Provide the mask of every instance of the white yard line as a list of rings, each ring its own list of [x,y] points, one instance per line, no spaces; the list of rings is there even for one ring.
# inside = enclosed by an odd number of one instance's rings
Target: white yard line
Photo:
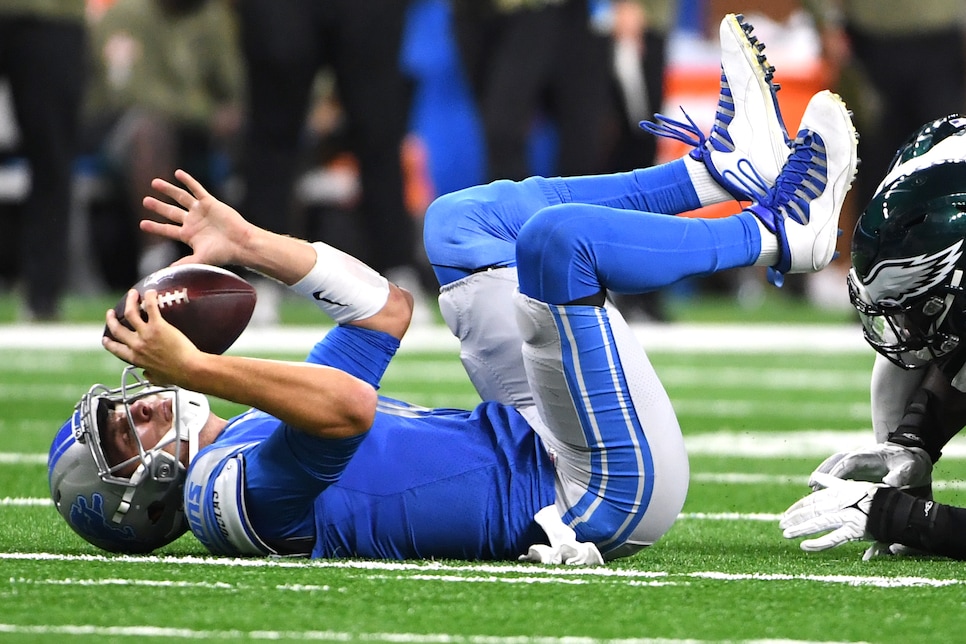
[[[742,573],[715,571],[677,572],[657,571],[639,571],[605,567],[560,567],[507,563],[489,563],[454,565],[437,562],[364,561],[360,560],[289,560],[195,557],[70,555],[53,553],[0,553],[0,560],[98,562],[145,564],[164,564],[257,568],[313,568],[355,570],[363,572],[365,578],[456,583],[614,583],[637,585],[659,582],[663,585],[680,585],[695,581],[805,582],[883,588],[899,588],[918,587],[938,588],[966,586],[966,578],[934,578],[921,576],[823,575],[760,572]],[[45,583],[75,583],[89,585],[118,585],[124,583],[123,578],[105,580],[49,580]],[[298,585],[273,586],[277,590],[300,592],[325,591],[332,586]],[[20,580],[23,584],[44,583],[33,580]],[[131,579],[127,583],[134,585],[144,581]],[[248,584],[239,584],[236,588],[255,587]],[[11,578],[9,583],[18,583],[17,579]]]
[[[280,631],[204,630],[147,626],[104,627],[88,625],[33,626],[0,623],[0,633],[44,635],[91,635],[105,637],[147,637],[184,639],[257,640],[287,640],[347,642],[356,641],[407,644],[423,643],[432,644],[703,644],[701,640],[688,639],[638,638],[623,638],[615,640],[572,636],[507,636],[403,633],[357,633],[334,631]],[[809,642],[798,640],[770,639],[766,640],[728,640],[736,644],[838,644],[833,642]]]
[[[636,324],[630,326],[645,348],[666,351],[734,352],[741,351],[792,352],[798,351],[839,353],[846,352],[872,352],[865,343],[859,325],[773,325],[751,324],[672,324]],[[64,350],[99,349],[103,324],[56,324],[40,325],[12,324],[0,326],[0,349],[59,349]],[[232,352],[277,351],[308,351],[328,329],[324,326],[279,326],[247,329],[232,348]],[[403,342],[403,348],[414,350],[456,350],[459,344],[444,325],[430,325],[411,328]]]

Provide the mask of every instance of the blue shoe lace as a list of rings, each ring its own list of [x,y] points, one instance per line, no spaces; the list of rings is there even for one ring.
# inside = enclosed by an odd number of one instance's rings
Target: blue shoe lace
[[[655,121],[643,121],[639,124],[642,129],[654,135],[673,139],[693,147],[689,155],[695,160],[703,162],[714,179],[736,199],[742,201],[755,201],[767,194],[769,185],[747,158],[740,159],[736,165],[737,172],[730,169],[720,173],[710,160],[710,152],[715,151],[730,153],[735,151],[735,146],[727,130],[735,112],[733,100],[725,78],[722,73],[722,84],[718,108],[710,136],[706,137],[694,121],[682,108],[682,112],[687,122],[675,120],[659,113],[654,115]]]
[[[778,263],[768,269],[768,281],[778,287],[782,287],[784,275],[791,267],[791,260],[785,227],[786,216],[801,225],[809,224],[809,204],[823,193],[827,184],[827,156],[825,143],[818,133],[802,129],[792,144],[792,151],[774,186],[759,201],[748,208],[779,241],[780,255]]]

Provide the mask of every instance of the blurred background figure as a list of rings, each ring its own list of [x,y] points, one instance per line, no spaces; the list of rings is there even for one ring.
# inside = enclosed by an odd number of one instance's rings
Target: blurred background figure
[[[612,4],[613,18],[613,49],[614,111],[612,140],[607,163],[606,172],[621,172],[654,165],[657,151],[657,139],[639,127],[640,121],[651,118],[663,109],[668,38],[678,19],[678,0],[614,0]],[[613,297],[627,320],[667,321],[668,315],[664,305],[664,295],[660,292],[652,292],[637,295]]]
[[[334,90],[344,117],[344,141],[358,163],[360,192],[356,209],[366,246],[359,256],[389,279],[412,291],[422,305],[426,304],[416,258],[417,243],[414,220],[405,211],[400,150],[408,129],[410,86],[399,66],[399,51],[409,0],[237,0],[236,7],[240,21],[242,49],[247,70],[248,110],[241,170],[244,195],[239,208],[253,223],[277,232],[291,232],[294,202],[294,185],[299,169],[300,148],[316,79],[320,70],[331,70],[335,83]],[[255,315],[255,323],[272,323],[276,318],[274,307],[281,292],[275,284],[258,279],[260,303]]]
[[[809,276],[805,292],[812,303],[824,308],[850,310],[844,276],[850,266],[849,253],[852,233],[859,213],[865,208],[898,148],[924,123],[951,113],[962,113],[966,106],[966,3],[960,0],[804,0],[803,4],[809,11],[819,32],[828,85],[840,93],[854,112],[856,126],[860,136],[858,153],[861,161],[855,183],[842,214],[843,235],[839,245],[841,257],[825,271]]]
[[[679,0],[613,0],[613,31],[615,95],[618,118],[615,122],[616,134],[608,163],[610,172],[626,171],[655,164],[657,143],[656,138],[639,127],[640,121],[653,118],[654,113],[663,110],[668,38],[677,21]]]
[[[454,33],[480,115],[484,134],[486,181],[504,178],[518,180],[534,174],[580,175],[604,172],[607,151],[606,124],[610,107],[611,69],[610,29],[614,18],[607,0],[453,0]],[[535,133],[542,122],[552,130],[550,147],[534,147]],[[541,151],[548,153],[541,161],[536,155]]]
[[[409,134],[406,149],[414,163],[424,162],[423,177],[427,184],[422,202],[416,199],[409,209],[420,214],[435,197],[485,182],[485,164],[481,120],[454,33],[452,0],[412,0],[400,55],[402,69],[414,82]]]
[[[897,150],[922,124],[952,113],[962,113],[966,107],[966,2],[954,0],[809,0],[809,4],[821,28],[824,50],[832,78],[847,98],[852,97],[860,134],[859,155],[862,160],[854,190],[861,209],[867,204]]]
[[[177,260],[183,250],[170,241],[139,233],[137,221],[153,215],[140,205],[153,177],[169,177],[175,168],[183,168],[218,192],[230,171],[233,141],[241,122],[243,73],[233,14],[225,0],[115,0],[91,24],[92,55],[91,83],[85,121],[87,145],[112,183],[111,197],[91,211],[91,224],[96,251],[108,287],[124,290],[137,279]]]
[[[4,247],[17,258],[16,267],[23,297],[22,319],[30,321],[51,321],[59,319],[67,280],[68,236],[73,161],[76,153],[79,113],[84,92],[86,32],[84,3],[80,0],[0,0],[0,78],[8,83],[17,128],[16,153],[26,159],[30,170],[29,188],[14,226],[6,227]],[[12,249],[13,240],[20,240]]]

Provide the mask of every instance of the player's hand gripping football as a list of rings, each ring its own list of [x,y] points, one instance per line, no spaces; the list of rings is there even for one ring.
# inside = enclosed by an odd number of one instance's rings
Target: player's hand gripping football
[[[155,384],[172,384],[191,388],[192,383],[185,382],[186,364],[201,353],[184,334],[165,320],[160,312],[156,290],[148,290],[139,304],[139,296],[136,290],[128,291],[124,315],[132,328],[121,324],[112,308],[106,313],[106,324],[113,338],[105,336],[102,340],[103,346],[118,358],[143,369],[145,378]],[[143,319],[139,309],[143,306],[147,319]]]
[[[177,170],[174,177],[185,185],[186,189],[159,178],[153,179],[151,187],[173,200],[174,205],[149,196],[143,199],[143,206],[160,216],[169,223],[145,219],[141,221],[140,228],[146,232],[182,242],[192,248],[193,253],[177,261],[175,265],[190,263],[201,263],[219,266],[235,264],[245,265],[244,251],[254,226],[245,220],[239,212],[211,195],[200,183],[184,170]]]

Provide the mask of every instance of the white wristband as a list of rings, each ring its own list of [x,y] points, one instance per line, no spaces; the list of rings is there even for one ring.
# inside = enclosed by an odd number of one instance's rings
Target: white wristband
[[[387,279],[361,261],[322,242],[311,243],[316,252],[317,258],[315,266],[301,279],[291,286],[292,290],[313,300],[318,307],[338,323],[352,322],[370,317],[381,310],[388,300],[389,286]]]

